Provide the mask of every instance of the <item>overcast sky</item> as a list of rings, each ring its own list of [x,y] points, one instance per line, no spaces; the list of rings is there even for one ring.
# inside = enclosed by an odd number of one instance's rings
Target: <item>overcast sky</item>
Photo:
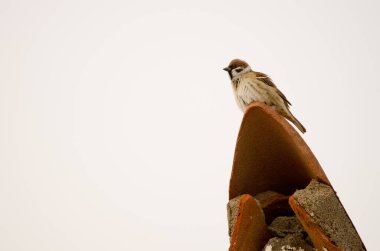
[[[379,148],[380,133],[379,104],[380,28],[379,1],[238,1],[108,1],[16,1],[0,0],[0,249],[8,251],[144,250],[219,251],[228,249],[226,205],[228,198],[228,188],[235,144],[242,115],[235,103],[227,73],[221,70],[234,58],[242,58],[251,64],[252,68],[269,74],[281,90],[293,104],[292,112],[309,130],[303,137],[320,162],[369,250],[378,250],[379,198],[380,185]]]

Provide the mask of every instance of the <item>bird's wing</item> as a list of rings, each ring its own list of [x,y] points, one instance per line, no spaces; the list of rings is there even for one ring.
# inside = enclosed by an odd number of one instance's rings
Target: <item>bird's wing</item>
[[[288,100],[285,95],[281,92],[273,82],[271,78],[267,75],[263,73],[259,72],[255,72],[256,76],[257,79],[261,80],[261,81],[269,86],[274,87],[278,95],[284,100],[287,107],[290,105],[292,105]]]

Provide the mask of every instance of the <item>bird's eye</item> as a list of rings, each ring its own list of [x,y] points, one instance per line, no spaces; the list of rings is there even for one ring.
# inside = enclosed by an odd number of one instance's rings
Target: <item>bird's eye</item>
[[[242,71],[243,69],[239,67],[240,68],[236,68],[235,71],[238,73]]]

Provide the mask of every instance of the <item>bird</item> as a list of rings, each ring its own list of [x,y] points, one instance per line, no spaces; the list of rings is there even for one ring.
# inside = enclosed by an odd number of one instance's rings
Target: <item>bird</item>
[[[240,59],[233,59],[228,66],[223,69],[228,72],[231,82],[235,98],[239,108],[244,112],[248,105],[253,102],[261,102],[271,107],[276,111],[295,125],[302,133],[307,132],[305,128],[295,117],[290,111],[289,108],[291,104],[284,94],[279,90],[272,80],[267,74],[255,71],[252,70],[248,63]]]

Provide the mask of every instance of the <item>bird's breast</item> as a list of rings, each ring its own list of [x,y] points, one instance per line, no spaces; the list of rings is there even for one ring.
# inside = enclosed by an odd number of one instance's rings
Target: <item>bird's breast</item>
[[[266,90],[265,86],[262,85],[259,80],[247,78],[242,78],[238,83],[235,92],[235,96],[236,94],[237,98],[242,99],[247,103],[248,101],[248,104],[254,101],[263,102],[265,102],[268,98],[268,90]]]

